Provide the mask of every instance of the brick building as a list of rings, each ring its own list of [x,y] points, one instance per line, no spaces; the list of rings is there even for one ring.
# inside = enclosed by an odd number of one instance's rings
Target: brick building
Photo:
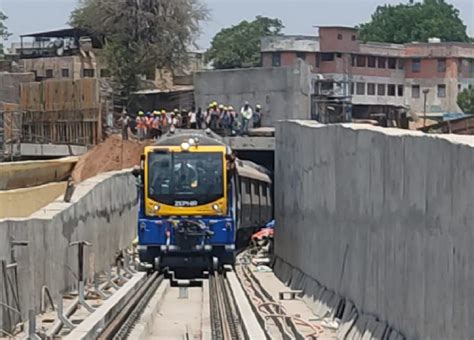
[[[333,80],[333,82],[326,82],[333,92],[337,92],[342,96],[350,96],[353,107],[353,116],[357,118],[367,118],[376,113],[385,112],[395,107],[409,107],[414,113],[422,113],[424,109],[424,97],[426,93],[426,106],[427,116],[440,117],[447,112],[461,112],[456,102],[458,93],[465,88],[474,86],[474,44],[462,43],[441,42],[437,39],[432,39],[427,43],[390,44],[380,43],[365,43],[357,40],[357,29],[350,27],[328,26],[319,28],[319,36],[282,36],[266,37],[262,39],[261,49],[262,63],[264,67],[275,67],[292,64],[297,58],[304,59],[321,78]]]

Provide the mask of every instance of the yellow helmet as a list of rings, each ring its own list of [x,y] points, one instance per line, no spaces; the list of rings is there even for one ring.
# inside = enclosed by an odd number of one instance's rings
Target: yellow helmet
[[[143,116],[144,114],[144,112],[143,111],[139,111],[138,114],[139,116]]]
[[[234,110],[233,106],[229,106],[228,109],[228,110],[233,111]]]
[[[162,109],[161,112],[161,114],[166,114],[166,110]]]
[[[153,113],[154,116],[159,115],[159,111],[154,110]]]
[[[219,107],[219,109],[224,109],[224,105],[222,104],[220,104]]]

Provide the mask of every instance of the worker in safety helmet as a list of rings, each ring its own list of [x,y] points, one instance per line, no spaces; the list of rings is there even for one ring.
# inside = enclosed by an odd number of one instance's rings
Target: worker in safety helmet
[[[137,130],[138,138],[140,141],[145,139],[146,137],[146,119],[145,115],[143,111],[139,111],[136,118],[136,126]]]
[[[160,128],[161,122],[160,116],[160,112],[155,110],[152,114],[151,130],[150,137],[153,139],[155,139],[161,136],[161,132]]]
[[[162,109],[160,113],[160,118],[161,122],[160,123],[160,127],[162,134],[166,132],[168,128],[168,121],[167,114],[166,110]]]
[[[242,130],[241,133],[247,135],[248,135],[248,131],[249,123],[252,119],[253,115],[253,111],[251,107],[250,106],[248,101],[246,101],[241,109],[242,126]]]
[[[261,127],[261,120],[262,116],[261,105],[259,104],[258,103],[255,107],[255,111],[253,115],[253,126],[254,128],[258,128]]]

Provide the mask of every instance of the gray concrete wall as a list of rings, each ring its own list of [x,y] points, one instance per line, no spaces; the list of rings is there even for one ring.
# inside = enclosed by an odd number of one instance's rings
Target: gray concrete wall
[[[73,195],[71,203],[67,203],[57,200],[27,218],[0,220],[0,260],[10,261],[10,238],[29,241],[29,246],[16,249],[18,263],[20,300],[24,317],[29,307],[39,309],[42,285],[47,285],[55,297],[76,286],[76,279],[78,262],[77,257],[77,247],[68,247],[71,242],[82,240],[92,243],[92,247],[86,247],[84,265],[87,279],[92,279],[93,273],[105,270],[113,261],[118,251],[129,246],[136,235],[137,199],[135,180],[129,170],[102,174],[87,180],[78,185]],[[0,271],[0,301],[4,301],[5,288],[2,274]],[[0,328],[6,324],[5,309],[0,308]]]
[[[253,108],[257,104],[262,105],[263,115],[262,122],[263,126],[272,126],[277,121],[283,119],[310,119],[310,96],[311,78],[315,76],[310,71],[310,67],[300,60],[295,66],[281,67],[240,69],[232,70],[219,70],[200,72],[195,73],[194,80],[196,106],[206,109],[211,102],[216,101],[220,104],[230,105],[239,110],[246,100]]]
[[[425,135],[421,133],[351,124],[323,126],[313,122],[279,122],[276,133],[275,207],[277,228],[275,249],[278,257],[339,296],[347,298],[364,314],[388,321],[392,327],[404,333],[408,339],[474,339],[474,329],[471,321],[474,314],[474,231],[474,138],[470,136],[440,135]],[[277,274],[281,277],[288,275],[277,268]]]
[[[20,84],[22,83],[35,81],[35,77],[33,73],[14,73],[0,72],[0,102],[13,103],[19,103],[20,95]]]

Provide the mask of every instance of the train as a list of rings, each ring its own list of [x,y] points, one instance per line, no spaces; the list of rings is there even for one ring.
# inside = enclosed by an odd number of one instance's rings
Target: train
[[[256,229],[273,219],[272,188],[272,179],[268,170],[252,162],[238,159],[230,146],[226,144],[220,136],[209,130],[178,130],[157,140],[155,144],[144,148],[139,167],[132,171],[138,179],[139,195],[138,230],[138,251],[141,265],[152,270],[192,268],[210,269],[215,270],[224,265],[234,263],[236,252],[243,247]]]

